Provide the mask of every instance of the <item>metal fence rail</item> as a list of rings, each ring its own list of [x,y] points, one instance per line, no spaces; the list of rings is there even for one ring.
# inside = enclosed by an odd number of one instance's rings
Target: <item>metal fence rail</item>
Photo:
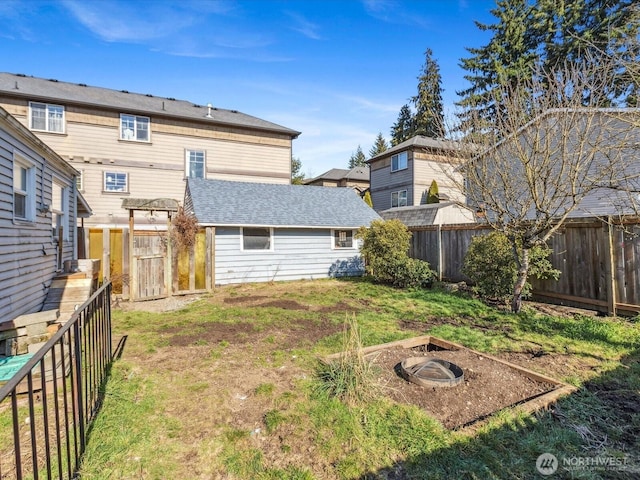
[[[91,296],[49,340],[0,390],[0,425],[12,425],[12,432],[0,430],[0,480],[29,478],[64,479],[75,478],[86,443],[87,430],[99,410],[110,365],[112,360],[111,317],[110,301],[111,293],[111,283],[107,283]]]

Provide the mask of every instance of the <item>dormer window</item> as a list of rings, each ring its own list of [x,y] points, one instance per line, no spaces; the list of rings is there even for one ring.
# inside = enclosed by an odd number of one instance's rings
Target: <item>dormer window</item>
[[[391,159],[391,171],[394,172],[400,170],[407,169],[407,152],[405,151],[392,156]]]
[[[33,102],[29,102],[29,121],[31,130],[44,131],[58,133],[64,133],[65,119],[64,106]]]
[[[129,141],[150,142],[150,121],[149,117],[136,116],[132,115],[121,114],[120,116],[121,120],[120,139]]]

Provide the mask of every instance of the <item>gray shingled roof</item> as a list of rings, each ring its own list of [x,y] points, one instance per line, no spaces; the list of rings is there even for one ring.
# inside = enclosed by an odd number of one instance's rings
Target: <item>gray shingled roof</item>
[[[241,182],[207,179],[188,179],[185,196],[185,205],[192,204],[194,212],[200,224],[220,226],[257,226],[323,228],[355,228],[369,225],[372,221],[381,218],[350,188],[341,188]]]
[[[440,150],[456,150],[458,147],[458,143],[454,141],[442,139],[433,138],[420,135],[417,135],[367,160],[367,163],[379,158],[388,156],[392,154],[413,148],[426,148]]]
[[[333,180],[349,179],[355,181],[369,181],[370,175],[369,168],[365,166],[361,167],[355,167],[351,169],[341,169],[335,168],[328,171],[311,179],[304,180],[305,185],[320,179]]]
[[[209,110],[206,105],[195,105],[191,102],[155,96],[148,94],[141,94],[65,82],[9,73],[0,73],[0,90],[9,95],[26,98],[30,100],[46,101],[50,103],[90,105],[126,113],[134,113],[149,116],[153,115],[169,117],[178,117],[193,120],[265,130],[286,134],[296,139],[300,132],[233,110],[211,108],[211,117],[207,117]]]

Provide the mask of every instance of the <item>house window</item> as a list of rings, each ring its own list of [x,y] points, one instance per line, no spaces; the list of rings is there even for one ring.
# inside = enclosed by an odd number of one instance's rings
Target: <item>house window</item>
[[[198,150],[186,150],[186,162],[185,169],[186,177],[191,178],[205,178],[205,152]]]
[[[33,166],[18,158],[14,157],[13,185],[14,201],[14,218],[18,220],[29,221],[33,221],[35,217],[35,170]]]
[[[53,235],[54,239],[61,239],[66,242],[69,238],[68,225],[68,188],[54,180],[52,187],[52,202],[51,206]]]
[[[271,250],[272,243],[271,236],[271,228],[242,228],[242,242],[243,250]]]
[[[54,105],[41,103],[29,102],[29,108],[30,112],[29,116],[30,120],[30,127],[32,130],[36,130],[60,133],[64,133],[64,107],[59,105]]]
[[[128,177],[127,173],[113,172],[104,172],[104,192],[128,192]]]
[[[392,172],[405,169],[407,168],[407,152],[402,152],[392,156],[391,159],[391,170]]]
[[[400,207],[407,206],[407,190],[402,190],[400,191],[391,193],[391,206],[392,208],[396,207]]]
[[[334,230],[334,248],[353,248],[353,230]]]
[[[121,114],[121,127],[120,138],[123,140],[127,140],[145,142],[150,142],[150,131],[149,133],[150,119],[147,117]]]

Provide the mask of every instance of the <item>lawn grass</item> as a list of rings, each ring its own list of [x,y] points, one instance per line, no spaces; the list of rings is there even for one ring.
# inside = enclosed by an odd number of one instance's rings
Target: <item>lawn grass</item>
[[[161,313],[113,310],[114,338],[127,337],[122,357],[114,363],[101,411],[91,430],[81,473],[83,479],[234,478],[238,479],[493,478],[541,478],[534,465],[540,453],[551,452],[558,457],[611,456],[624,459],[638,470],[558,472],[556,478],[636,478],[640,473],[640,369],[639,364],[640,324],[633,319],[598,318],[587,315],[568,317],[542,315],[530,307],[516,315],[494,308],[465,295],[441,290],[398,290],[358,280],[327,280],[223,287],[180,310]],[[318,357],[341,350],[344,336],[341,328],[346,318],[355,316],[360,329],[360,341],[367,346],[429,333],[490,354],[545,355],[563,362],[554,376],[578,386],[578,391],[548,411],[527,415],[508,408],[477,427],[462,431],[450,431],[417,407],[395,404],[383,396],[351,405],[332,397],[314,375]],[[247,326],[230,336],[210,337],[213,328]],[[290,308],[278,308],[277,302],[289,303]]]

